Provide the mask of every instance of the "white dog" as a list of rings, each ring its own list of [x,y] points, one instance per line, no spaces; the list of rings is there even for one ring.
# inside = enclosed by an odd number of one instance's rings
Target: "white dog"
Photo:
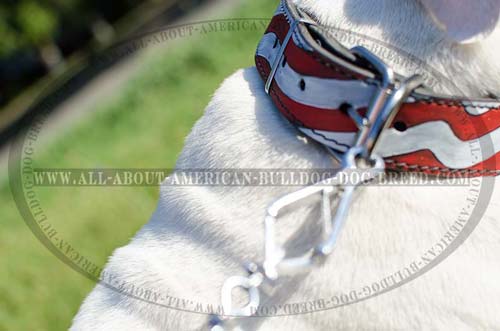
[[[163,185],[158,206],[153,216],[128,245],[115,251],[105,270],[105,282],[139,297],[134,298],[99,284],[86,299],[74,321],[71,330],[190,330],[207,329],[207,307],[220,305],[220,289],[226,278],[245,274],[241,264],[248,261],[262,262],[264,236],[263,227],[265,209],[273,200],[298,188],[283,186],[272,187],[182,186]],[[450,238],[449,229],[458,218],[470,192],[470,187],[445,186],[425,187],[391,186],[369,186],[359,190],[336,249],[323,266],[304,275],[280,280],[278,288],[265,303],[281,308],[288,303],[303,302],[301,313],[323,299],[325,304],[353,291],[377,292],[376,283],[391,276],[405,278],[425,260],[442,252],[444,240]],[[491,330],[500,328],[500,195],[496,192],[480,222],[464,243],[436,267],[404,285],[372,298],[334,309],[279,317],[253,317],[240,320],[245,330]],[[500,29],[496,29],[498,18],[498,0],[336,0],[296,0],[297,4],[322,24],[366,35],[401,49],[418,58],[450,79],[467,98],[500,95]],[[264,84],[253,66],[237,72],[224,81],[187,139],[176,167],[181,169],[332,168],[332,159],[320,145],[305,138],[281,116],[264,90]],[[279,238],[295,238],[289,247],[300,251],[315,236],[314,225],[295,232],[314,209],[305,208],[280,220]],[[405,71],[397,61],[389,64],[397,71]],[[293,313],[297,306],[291,305],[287,311]],[[452,88],[444,80],[443,89]]]

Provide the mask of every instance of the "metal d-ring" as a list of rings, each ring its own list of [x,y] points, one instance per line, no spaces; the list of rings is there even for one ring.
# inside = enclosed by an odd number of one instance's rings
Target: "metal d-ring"
[[[260,303],[259,287],[263,280],[263,275],[260,273],[256,273],[247,277],[241,276],[233,276],[227,279],[224,283],[221,292],[222,305],[225,315],[236,316],[250,316],[254,314]],[[248,292],[249,298],[249,302],[244,307],[238,308],[233,306],[233,302],[232,293],[233,289],[238,288],[238,287],[243,288]]]

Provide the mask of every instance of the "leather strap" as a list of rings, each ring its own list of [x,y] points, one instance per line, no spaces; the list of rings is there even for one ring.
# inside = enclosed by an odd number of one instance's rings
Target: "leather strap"
[[[282,0],[261,41],[258,46],[255,59],[257,68],[264,81],[269,81],[269,93],[279,111],[304,134],[338,152],[344,152],[353,145],[358,129],[354,120],[345,110],[349,107],[354,108],[360,115],[364,115],[381,79],[370,63],[325,34],[321,33],[321,28],[313,25],[311,17],[297,8],[288,0]],[[471,100],[434,95],[423,88],[413,92],[404,103],[388,129],[383,133],[377,153],[385,159],[387,169],[422,172],[435,175],[495,176],[500,174],[500,101],[491,99]],[[273,65],[279,60],[276,70],[272,73]]]

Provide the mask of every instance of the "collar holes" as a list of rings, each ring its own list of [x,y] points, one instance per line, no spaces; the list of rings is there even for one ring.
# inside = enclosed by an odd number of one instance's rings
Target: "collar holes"
[[[403,132],[407,130],[407,125],[406,123],[401,121],[396,121],[393,126],[395,130],[400,131],[398,132]]]
[[[304,91],[306,87],[306,83],[304,79],[301,79],[299,82],[299,88],[302,90],[300,91]]]
[[[352,104],[346,102],[342,103],[339,107],[339,110],[343,113],[347,115],[348,115],[348,112],[350,108],[353,108]]]

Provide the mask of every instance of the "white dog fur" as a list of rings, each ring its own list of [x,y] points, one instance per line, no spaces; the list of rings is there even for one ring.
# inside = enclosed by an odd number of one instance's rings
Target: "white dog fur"
[[[106,271],[116,285],[123,282],[161,293],[165,296],[214,305],[220,305],[220,287],[229,276],[245,274],[241,266],[245,261],[261,261],[263,250],[263,218],[265,207],[276,198],[297,188],[290,187],[177,187],[164,185],[161,189],[159,204],[151,219],[127,246],[117,249],[107,264]],[[247,319],[243,322],[249,330],[500,330],[500,195],[496,191],[484,217],[466,242],[434,269],[405,285],[382,295],[351,305],[322,312],[282,317]],[[359,191],[336,250],[324,266],[299,279],[286,280],[286,291],[277,291],[270,304],[280,304],[330,298],[335,294],[361,288],[403,269],[435,245],[455,221],[466,201],[468,187],[402,187],[366,187]],[[500,31],[486,24],[479,28],[481,10],[499,4],[496,0],[475,1],[470,15],[475,37],[482,35],[474,43],[462,44],[451,39],[464,40],[464,33],[455,31],[458,24],[435,25],[431,17],[447,23],[446,11],[428,13],[418,0],[297,0],[299,4],[323,23],[367,35],[395,46],[419,58],[452,80],[467,97],[480,97],[489,92],[500,95]],[[263,82],[253,67],[237,72],[225,80],[186,140],[185,147],[177,163],[177,168],[324,168],[332,166],[331,160],[321,147],[303,138],[277,111],[263,89]],[[72,330],[196,330],[205,328],[207,316],[162,307],[131,298],[98,284],[85,301],[73,322]],[[300,225],[314,210],[310,208],[280,220],[279,238],[291,237]],[[313,235],[315,226],[310,226],[292,243],[294,248],[303,247]],[[462,9],[445,0],[424,0],[430,10],[447,3],[452,14]]]

